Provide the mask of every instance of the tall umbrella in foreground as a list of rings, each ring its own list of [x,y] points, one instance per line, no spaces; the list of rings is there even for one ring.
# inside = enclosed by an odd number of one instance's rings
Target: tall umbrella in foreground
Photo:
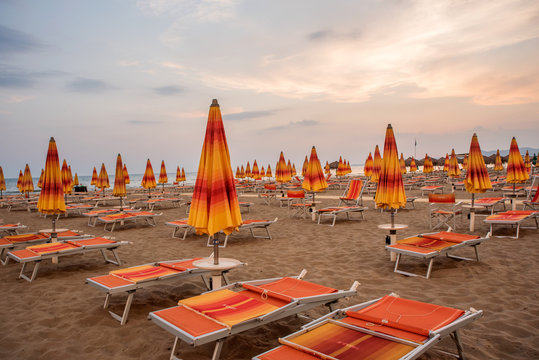
[[[42,188],[44,174],[44,170],[42,167],[40,178],[39,178],[37,186],[41,188]]]
[[[56,223],[57,214],[62,214],[66,212],[66,207],[64,199],[62,179],[59,160],[58,153],[55,141],[53,137],[51,137],[49,143],[45,166],[43,184],[37,206],[38,211],[43,214],[52,215],[52,219],[51,242],[57,242]],[[53,263],[57,263],[57,258],[52,258]]]
[[[365,162],[364,169],[364,175],[367,177],[371,177],[373,172],[373,164],[374,166],[373,158],[371,152],[369,152],[369,154]]]
[[[379,179],[382,163],[382,158],[380,154],[379,146],[377,145],[376,144],[373,165],[373,169],[370,181],[375,182],[377,183]]]
[[[126,185],[129,184],[130,184],[130,179],[128,171],[125,163],[124,162],[123,167],[124,181]]]
[[[313,192],[313,203],[314,201],[314,194],[323,190],[328,187],[321,165],[316,152],[315,146],[313,146],[311,152],[307,167],[302,184],[302,188],[308,192]]]
[[[117,158],[115,174],[115,179],[113,191],[112,195],[116,197],[120,197],[120,211],[123,211],[123,199],[121,199],[127,195],[126,190],[125,177],[123,172],[123,168],[122,159],[120,154],[118,154]]]
[[[448,175],[449,177],[456,178],[460,176],[460,170],[457,158],[454,149],[452,149],[451,156],[449,162]]]
[[[415,161],[414,157],[412,157],[410,163],[410,172],[416,172],[417,170],[417,165]]]
[[[28,164],[26,164],[22,182],[22,190],[26,197],[29,197],[29,193],[33,191],[34,191],[34,186],[30,169]]]
[[[401,171],[402,174],[406,174],[407,170],[406,172],[406,166],[405,161],[403,155],[403,153],[401,153],[400,160],[399,160]]]
[[[99,179],[98,174],[96,170],[96,167],[94,166],[92,174],[92,176],[90,185],[94,185],[95,189],[96,187],[97,189],[98,177]]]
[[[502,161],[499,149],[497,149],[497,153],[496,154],[494,170],[497,171],[502,171],[504,170]]]
[[[104,198],[105,194],[105,189],[110,187],[110,183],[108,174],[105,167],[104,163],[102,163],[102,164],[98,179],[97,184],[96,186],[102,190],[103,196]]]
[[[4,176],[2,167],[0,165],[0,198],[3,198],[3,196],[2,192],[6,190],[5,178]]]
[[[158,181],[158,183],[162,184],[162,191],[164,194],[164,186],[168,181],[168,177],[164,161],[163,159],[161,165],[160,169],[160,173]]]
[[[474,231],[475,221],[475,217],[474,198],[476,193],[483,193],[492,188],[489,176],[479,144],[477,136],[474,132],[472,138],[469,153],[468,167],[464,183],[466,191],[472,194],[472,202],[470,210],[470,231]]]
[[[203,144],[194,191],[188,220],[188,224],[196,229],[197,234],[207,234],[213,239],[214,249],[214,264],[219,265],[219,243],[218,234],[221,230],[227,235],[238,229],[242,222],[239,203],[230,162],[230,157],[223,123],[219,106],[215,98],[210,107],[205,137]]]
[[[152,188],[156,188],[156,182],[152,166],[150,160],[151,159],[147,159],[147,163],[146,167],[141,184],[142,188],[148,189],[148,197],[151,198],[151,190]]]
[[[512,184],[513,184],[513,192],[511,200],[513,209],[514,211],[515,203],[514,199],[515,193],[515,184],[525,182],[529,177],[528,173],[525,168],[524,162],[520,153],[516,139],[513,136],[510,146],[509,156],[507,166],[507,173],[506,182]]]

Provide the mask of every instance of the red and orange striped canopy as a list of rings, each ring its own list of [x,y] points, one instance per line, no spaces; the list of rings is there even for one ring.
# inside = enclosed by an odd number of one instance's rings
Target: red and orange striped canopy
[[[323,190],[328,187],[321,165],[316,152],[315,146],[313,146],[311,152],[310,157],[308,161],[308,166],[306,170],[302,184],[302,188],[309,192],[318,192]]]
[[[434,170],[432,161],[430,157],[426,153],[424,160],[423,169],[423,173],[432,173],[433,171]]]
[[[266,170],[266,177],[271,177],[273,176],[270,164],[268,164],[268,166]]]
[[[246,166],[245,169],[245,177],[250,178],[252,177],[252,172],[249,161],[248,161]]]
[[[260,170],[260,176],[261,178],[265,177],[265,169],[263,165]]]
[[[463,170],[467,170],[468,166],[468,154],[464,154],[466,155],[464,156],[462,166]]]
[[[398,152],[393,130],[391,124],[388,124],[385,140],[384,147],[383,159],[379,177],[377,189],[375,197],[375,202],[378,207],[385,209],[398,209],[406,205],[406,196],[402,179],[402,175],[398,156]]]
[[[160,184],[164,184],[168,182],[168,177],[164,161],[163,159],[161,165],[160,169],[160,173],[158,181]]]
[[[407,170],[406,169],[405,159],[404,161],[403,153],[401,153],[399,162],[400,164],[401,172],[402,174],[406,174]]]
[[[44,169],[42,168],[39,180],[38,179],[38,183],[37,186],[41,188],[43,183]]]
[[[2,167],[0,165],[0,191],[5,191],[6,189],[5,178],[4,176]]]
[[[73,184],[74,185],[80,185],[77,173],[76,172],[74,177]]]
[[[376,144],[375,151],[373,162],[373,169],[370,181],[374,182],[378,182],[380,174],[382,163],[382,158],[380,154],[379,146],[377,145]]]
[[[142,188],[149,189],[156,188],[156,182],[152,166],[150,160],[151,159],[147,159],[147,163],[146,167],[141,184]]]
[[[256,181],[261,179],[260,169],[259,171],[258,165],[256,160],[254,160],[254,161],[251,173],[251,177]]]
[[[26,164],[25,169],[23,176],[22,183],[22,192],[27,194],[30,192],[34,191],[34,186],[30,169],[28,164]]]
[[[110,186],[109,177],[104,164],[103,162],[102,164],[98,179],[97,184],[96,186],[101,189],[109,188]]]
[[[526,153],[524,159],[524,163],[525,167],[528,172],[529,173],[531,169],[531,163],[530,156],[528,150],[526,150]]]
[[[448,176],[454,178],[459,177],[461,172],[460,169],[456,155],[454,149],[452,149],[451,156],[449,163]]]
[[[72,185],[73,187],[72,181],[70,177],[70,173],[69,168],[65,159],[64,158],[61,170],[62,178],[63,189],[65,194],[71,194],[72,192]]]
[[[51,137],[49,144],[46,160],[42,187],[37,206],[39,212],[45,214],[60,214],[65,213],[66,209],[64,198],[62,179],[57,148],[54,138]]]
[[[182,168],[182,176],[181,181],[185,182],[186,181],[186,177],[185,172],[183,166]]]
[[[487,190],[492,188],[491,182],[488,173],[476,134],[473,134],[469,152],[469,156],[468,167],[464,184],[467,192],[474,194],[475,193],[483,193]]]
[[[202,149],[196,181],[188,220],[188,224],[196,229],[197,234],[207,234],[211,236],[220,231],[229,234],[236,230],[242,223],[240,209],[230,162],[230,158],[225,131],[218,102],[215,98],[210,107],[205,137]]]
[[[449,155],[447,152],[445,157],[443,169],[444,172],[448,172],[449,170]]]
[[[74,181],[73,175],[70,164],[68,167],[68,174],[67,172],[71,185],[72,188],[75,184],[74,183]]]
[[[125,184],[130,184],[130,179],[128,171],[125,162],[123,165],[123,171]]]
[[[529,176],[527,172],[521,155],[518,146],[516,139],[513,137],[511,142],[508,161],[507,166],[507,170],[506,183],[522,183],[528,180]]]
[[[182,181],[181,178],[181,171],[179,166],[177,166],[176,177],[175,181],[177,182],[181,182]]]
[[[349,161],[347,160],[346,164],[346,168],[347,174],[352,173],[352,171],[351,166]]]
[[[500,153],[498,148],[496,155],[494,170],[497,171],[502,171],[504,170],[502,161]]]
[[[324,168],[324,170],[326,175],[330,174],[331,172],[330,166],[327,160]]]
[[[243,178],[241,179],[245,178],[245,170],[243,165],[241,165],[240,172],[240,178]]]
[[[241,175],[241,171],[239,166],[237,166],[236,173],[235,172],[235,177],[236,179],[240,179],[242,178]]]
[[[23,192],[22,188],[23,178],[23,172],[24,171],[20,170],[17,182],[17,186],[18,190],[22,193]]]
[[[309,161],[307,156],[305,156],[304,162],[302,168],[302,176],[304,177],[307,170],[308,163]]]
[[[115,174],[115,179],[113,191],[112,195],[114,196],[121,197],[125,197],[127,193],[126,190],[125,177],[123,172],[123,168],[122,159],[120,154],[118,154],[117,158]]]
[[[278,163],[277,164],[275,172],[275,178],[277,182],[286,183],[284,182],[289,182],[291,179],[291,173],[289,172],[287,164],[286,164],[283,152],[281,151]]]
[[[374,165],[373,158],[371,152],[369,152],[369,154],[365,162],[364,169],[364,175],[367,177],[371,177],[373,172],[373,163]]]
[[[89,184],[96,186],[98,181],[98,175],[95,167],[94,166],[91,180],[91,183]]]
[[[417,171],[417,165],[415,161],[414,157],[411,158],[410,167],[410,172],[414,172]]]
[[[297,173],[296,168],[294,162],[292,165],[291,172],[291,176],[293,176],[297,175]]]
[[[346,175],[346,171],[345,166],[341,155],[339,158],[338,166],[336,172],[336,176],[342,176]]]

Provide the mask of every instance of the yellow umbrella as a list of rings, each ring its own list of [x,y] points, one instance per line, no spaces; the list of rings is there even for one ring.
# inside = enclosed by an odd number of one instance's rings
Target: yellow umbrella
[[[255,159],[253,164],[252,171],[252,175],[251,173],[252,178],[256,181],[256,180],[260,180],[261,178],[260,172],[258,167],[257,162]]]
[[[521,155],[515,137],[513,137],[511,142],[509,156],[507,166],[507,173],[506,182],[512,184],[514,189],[516,183],[522,183],[529,179],[529,175],[527,171]]]
[[[349,161],[347,159],[346,166],[347,174],[351,173],[352,171],[351,166]]]
[[[34,187],[32,177],[29,166],[30,165],[26,164],[22,182],[22,192],[26,194],[25,195],[27,198],[29,193],[30,192],[34,191]]]
[[[371,177],[370,181],[374,182],[378,182],[380,174],[382,163],[382,158],[380,154],[379,146],[377,145],[376,144],[373,164],[373,168]]]
[[[451,157],[449,161],[448,176],[451,177],[455,178],[460,176],[460,170],[457,158],[454,149],[452,149],[451,156]]]
[[[339,158],[338,166],[336,172],[336,176],[342,176],[346,175],[345,168],[342,157],[341,155]]]
[[[245,168],[245,177],[250,178],[252,177],[252,173],[251,169],[250,164],[248,161],[247,164]]]
[[[529,174],[531,170],[531,163],[529,153],[527,149],[525,156],[524,161],[525,168]]]
[[[468,166],[468,154],[464,154],[466,155],[464,156],[462,166],[463,170],[467,170]]]
[[[186,181],[186,177],[185,172],[183,166],[182,168],[182,176],[181,181],[185,182]]]
[[[39,212],[48,215],[52,215],[52,226],[51,237],[53,242],[57,241],[56,224],[56,215],[65,213],[66,209],[64,198],[62,178],[56,144],[54,139],[52,136],[50,140],[45,164],[43,182],[37,206]]]
[[[5,179],[4,176],[2,167],[0,165],[0,198],[4,198],[3,197],[2,191],[5,191],[6,189]]]
[[[364,167],[364,175],[367,177],[371,177],[373,172],[373,163],[374,165],[373,158],[371,152],[369,152],[369,154],[365,162]]]
[[[62,180],[64,195],[71,194],[72,190],[72,181],[70,180],[69,173],[69,169],[66,161],[64,158],[61,170]]]
[[[71,186],[72,189],[75,184],[74,183],[74,181],[73,176],[70,164],[68,167],[68,171],[67,173]]]
[[[141,184],[142,188],[148,189],[148,194],[149,198],[151,198],[151,194],[150,192],[152,188],[156,188],[156,183],[154,174],[150,159],[147,159],[147,163],[146,167]]]
[[[417,167],[414,157],[411,158],[410,167],[410,172],[414,172],[417,171]]]
[[[297,175],[297,170],[296,172],[295,164],[292,164],[291,173],[292,177],[293,176]]]
[[[260,177],[263,178],[266,176],[265,173],[266,175],[265,170],[263,165],[260,170]]]
[[[324,190],[328,187],[321,165],[316,152],[315,146],[313,146],[311,152],[303,182],[302,183],[302,188],[309,192],[313,192],[313,202],[314,200],[314,193]]]
[[[304,177],[307,170],[308,163],[309,161],[306,155],[304,161],[302,168],[302,176]]]
[[[402,174],[406,174],[407,170],[406,169],[405,159],[404,161],[403,153],[401,153],[400,160],[399,160],[401,171]]]
[[[330,174],[331,172],[330,166],[327,160],[324,168],[324,170],[326,175]]]
[[[23,192],[22,188],[23,178],[23,174],[22,170],[20,170],[17,182],[17,186],[18,190],[22,193]]]
[[[494,170],[497,171],[502,171],[504,170],[502,161],[500,153],[498,148],[496,155]]]
[[[103,162],[101,168],[99,175],[97,183],[97,187],[101,189],[102,189],[103,195],[104,197],[105,195],[105,189],[110,187],[109,177],[104,164]]]
[[[73,180],[73,185],[79,186],[77,185],[79,185],[79,181],[77,173],[75,173],[74,182]]]
[[[445,157],[443,169],[444,172],[448,172],[449,170],[449,156],[447,152]]]
[[[120,211],[123,211],[123,202],[122,198],[126,196],[126,191],[125,176],[123,172],[123,168],[122,159],[120,154],[118,154],[117,159],[115,174],[115,179],[113,191],[112,195],[120,198]]]
[[[273,176],[270,164],[268,164],[268,166],[266,170],[266,177],[271,178]]]
[[[281,151],[278,163],[277,164],[275,172],[275,178],[277,182],[283,183],[287,182],[291,180],[291,175],[288,169],[287,165],[285,161],[283,152]]]
[[[37,186],[41,188],[43,183],[44,170],[42,167],[40,178],[39,178]]]
[[[473,134],[470,147],[469,154],[468,167],[464,183],[466,191],[472,194],[472,204],[470,210],[470,231],[474,231],[475,214],[474,201],[474,197],[476,193],[483,193],[492,188],[489,176],[479,144],[478,139],[476,134]]]
[[[241,179],[241,171],[239,166],[238,165],[236,171],[235,176],[236,179]]]
[[[213,238],[214,248],[214,264],[219,264],[218,248],[219,242],[218,237],[214,235],[222,230],[227,235],[237,230],[242,223],[240,209],[230,162],[230,157],[220,110],[217,100],[214,99],[210,107],[205,137],[202,149],[194,191],[188,220],[188,224],[196,229],[197,234],[207,234]]]
[[[165,164],[163,159],[161,165],[160,169],[160,173],[158,181],[158,183],[162,184],[162,191],[164,194],[164,186],[168,181],[168,176],[167,174]]]
[[[240,177],[241,179],[245,178],[245,170],[243,165],[241,165],[240,172]]]
[[[424,173],[428,174],[433,172],[433,164],[431,158],[426,153],[424,160],[423,169],[423,173]]]
[[[123,171],[125,184],[130,184],[130,179],[127,168],[125,162],[123,165]]]
[[[181,171],[179,166],[177,166],[176,178],[175,182],[176,180],[176,184],[177,183],[181,182]]]
[[[94,166],[93,171],[90,185],[94,185],[95,188],[97,188],[98,178],[98,174],[96,170],[96,166],[95,168]]]

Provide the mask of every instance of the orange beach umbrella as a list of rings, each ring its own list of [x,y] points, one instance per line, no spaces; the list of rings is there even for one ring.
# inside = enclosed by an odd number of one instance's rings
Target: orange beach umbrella
[[[151,197],[151,193],[150,192],[152,188],[156,188],[156,182],[152,166],[150,160],[151,159],[147,159],[147,163],[146,167],[141,184],[142,187],[149,190],[148,191],[149,197]]]
[[[239,166],[238,165],[236,171],[235,176],[236,179],[241,179],[241,171]]]
[[[23,192],[22,188],[23,178],[23,172],[24,171],[20,170],[17,182],[17,186],[18,190],[22,193]]]
[[[122,203],[123,205],[122,197],[125,197],[127,193],[126,191],[125,176],[123,172],[123,168],[122,159],[120,154],[118,154],[117,159],[115,173],[115,179],[113,191],[112,195],[120,198],[120,211],[122,211]]]
[[[263,165],[260,170],[260,177],[262,178],[266,176],[265,173],[266,175],[265,170]]]
[[[0,198],[3,198],[2,191],[5,191],[6,189],[5,178],[4,176],[2,167],[0,165]]]
[[[318,192],[323,190],[328,187],[321,165],[316,152],[315,146],[313,146],[311,152],[310,157],[308,161],[308,166],[306,170],[302,184],[302,188],[309,192]]]
[[[243,178],[241,179],[245,178],[245,170],[243,165],[241,165],[240,172],[240,178]]]
[[[296,169],[295,164],[292,164],[291,173],[292,177],[293,176],[297,175],[297,173]]]
[[[407,170],[406,169],[405,159],[404,161],[403,153],[401,153],[400,160],[399,160],[401,171],[402,174],[406,174]]]
[[[91,183],[89,184],[96,186],[97,188],[98,177],[97,170],[96,172],[96,167],[94,167],[93,170],[91,181]]]
[[[454,149],[452,149],[451,156],[451,157],[449,161],[448,176],[451,177],[455,178],[460,176],[460,170],[457,158]]]
[[[256,181],[261,179],[260,171],[258,167],[257,161],[255,160],[254,160],[251,177]]]
[[[530,156],[528,150],[526,150],[526,152],[524,160],[524,164],[526,169],[528,173],[531,171],[531,165]]]
[[[373,158],[371,152],[369,152],[369,154],[365,162],[364,169],[364,175],[367,177],[371,177],[373,172],[373,163],[374,165]]]
[[[197,234],[207,234],[214,238],[214,263],[219,264],[218,250],[219,242],[215,234],[222,231],[227,235],[237,230],[242,223],[240,209],[230,162],[230,158],[225,131],[218,102],[214,99],[210,107],[205,137],[202,148],[196,181],[188,220],[188,224],[196,229]]]
[[[464,154],[466,155],[464,156],[462,166],[463,170],[467,170],[468,166],[468,154]]]
[[[266,171],[266,177],[271,177],[273,176],[270,164],[268,164]]]
[[[158,181],[158,183],[163,184],[163,188],[164,186],[164,184],[168,182],[168,177],[164,161],[163,159],[161,165],[160,169],[160,173]]]
[[[433,164],[431,158],[426,153],[424,160],[423,169],[423,173],[432,173],[433,171]]]
[[[275,172],[275,178],[277,182],[283,183],[287,182],[291,180],[291,175],[286,164],[283,152],[281,151],[278,163],[277,164]]]
[[[28,164],[26,164],[22,182],[22,192],[25,193],[26,197],[28,197],[28,193],[34,191],[34,186],[30,169]]]
[[[336,176],[342,176],[346,175],[346,171],[345,166],[341,155],[339,158],[338,166],[336,172]]]
[[[309,161],[306,155],[304,161],[302,168],[302,176],[304,177],[307,170],[308,163]]]
[[[103,197],[105,194],[105,189],[110,187],[109,177],[104,164],[103,162],[101,168],[98,178],[97,184],[96,186],[101,189],[102,189],[103,193]]]
[[[71,186],[72,189],[75,184],[74,183],[74,181],[73,176],[70,164],[68,167],[68,171],[67,173]]]
[[[380,174],[382,163],[382,158],[380,154],[379,146],[377,145],[376,144],[375,151],[373,162],[373,169],[370,181],[374,182],[378,182]]]
[[[73,184],[74,185],[79,185],[79,181],[77,173],[76,172],[74,177]]]
[[[324,168],[324,170],[326,175],[330,174],[331,172],[330,166],[327,160]]]
[[[123,165],[123,170],[124,180],[125,184],[130,184],[130,179],[128,171],[125,162]]]
[[[250,178],[252,177],[252,171],[250,165],[250,164],[248,161],[247,164],[245,168],[245,177]]]
[[[43,183],[44,169],[42,168],[39,180],[38,179],[38,183],[37,186],[41,188]]]
[[[185,182],[186,181],[186,177],[185,172],[183,166],[182,168],[182,176],[181,181]]]
[[[63,188],[64,192],[64,194],[71,194],[72,190],[72,185],[73,185],[69,175],[69,169],[66,161],[64,158],[61,170]]]
[[[449,170],[449,156],[447,152],[445,157],[443,169],[444,172],[448,172]]]
[[[527,171],[526,171],[524,162],[520,153],[516,139],[513,137],[511,142],[508,161],[507,166],[507,173],[506,182],[511,184],[522,183],[528,180],[529,176]]]
[[[417,171],[417,165],[415,161],[414,157],[411,158],[410,167],[410,172],[414,172]]]
[[[496,155],[494,170],[497,171],[502,171],[504,170],[502,161],[500,153],[498,148]]]
[[[177,166],[176,177],[175,181],[178,183],[181,182],[181,171],[179,166]]]

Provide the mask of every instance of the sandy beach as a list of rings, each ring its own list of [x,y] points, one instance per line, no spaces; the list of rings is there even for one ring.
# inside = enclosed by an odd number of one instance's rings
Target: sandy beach
[[[407,277],[393,272],[393,264],[384,248],[385,234],[376,227],[389,221],[389,214],[373,209],[372,195],[364,195],[364,205],[369,207],[362,222],[339,219],[336,226],[318,225],[309,219],[288,218],[287,208],[280,208],[276,202],[269,207],[252,193],[247,193],[239,199],[254,203],[249,212],[243,212],[243,219],[280,219],[270,228],[274,240],[252,239],[247,231],[233,236],[220,256],[233,257],[249,264],[244,267],[232,270],[229,275],[231,281],[238,281],[298,274],[303,268],[309,271],[304,279],[340,289],[348,289],[355,279],[361,283],[357,296],[339,301],[340,308],[395,292],[404,297],[464,309],[472,307],[484,310],[484,317],[460,331],[468,359],[539,359],[539,337],[537,333],[539,309],[537,290],[539,275],[537,240],[539,235],[537,230],[522,230],[520,239],[491,238],[479,247],[481,262],[461,261],[440,257],[435,262],[431,278]],[[127,325],[121,326],[103,309],[104,293],[84,283],[86,278],[106,274],[118,267],[105,263],[98,252],[61,258],[59,265],[44,262],[36,279],[32,284],[18,278],[20,265],[13,262],[0,268],[0,289],[4,303],[1,312],[0,359],[109,359],[167,359],[174,339],[171,335],[147,320],[148,312],[173,306],[180,300],[204,292],[205,288],[199,277],[136,292]],[[157,261],[206,256],[213,250],[206,246],[206,237],[190,234],[185,241],[171,238],[172,228],[165,226],[164,222],[185,217],[185,206],[163,210],[156,227],[140,226],[114,231],[114,238],[132,243],[119,248],[119,254],[124,267]],[[277,339],[299,329],[307,320],[291,317],[229,338],[223,348],[221,359],[246,359],[277,346]],[[418,200],[415,208],[399,211],[396,217],[398,223],[408,224],[409,228],[399,232],[398,238],[427,231],[427,202]],[[2,207],[0,214],[5,223],[22,222],[31,232],[50,227],[50,218],[40,217],[37,212],[9,211]],[[101,226],[89,228],[83,216],[59,219],[59,226],[99,236],[108,235]],[[182,344],[179,354],[183,359],[209,359],[214,347],[210,344],[195,348]],[[424,262],[406,258],[402,264],[406,270],[424,273],[426,266]],[[318,197],[323,206],[336,204],[341,191],[331,190]],[[125,296],[112,297],[111,311],[122,312]],[[423,359],[443,359],[451,357],[430,350]],[[514,228],[496,227],[496,235],[513,235]],[[488,226],[479,219],[475,234],[487,234]],[[323,306],[306,314],[312,317],[322,316],[327,310]],[[446,339],[439,344],[441,348],[453,350],[453,343]],[[462,255],[473,256],[473,249],[460,249]],[[467,232],[467,221],[464,217],[459,232]],[[458,191],[457,198],[469,198],[468,194]],[[419,195],[419,191],[409,191],[408,195]]]

